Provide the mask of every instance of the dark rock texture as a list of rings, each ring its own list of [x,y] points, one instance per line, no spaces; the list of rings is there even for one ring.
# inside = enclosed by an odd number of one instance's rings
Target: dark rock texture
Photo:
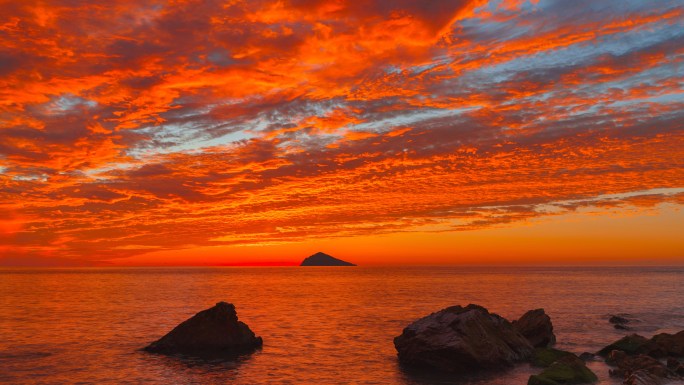
[[[466,307],[453,306],[431,314],[412,323],[403,330],[402,334],[393,340],[402,364],[418,368],[433,369],[455,373],[468,373],[486,370],[493,371],[506,369],[515,363],[531,359],[533,348],[527,339],[514,329],[510,322],[480,306],[470,304]]]
[[[573,384],[586,384],[596,382],[599,378],[589,369],[588,369],[583,361],[573,354],[568,354],[559,359],[552,364],[541,373],[537,375],[531,375],[528,381],[528,385],[550,385]]]
[[[644,354],[655,358],[676,357],[684,357],[684,330],[674,334],[662,333],[654,336],[650,339],[637,334],[633,334],[626,336],[619,340],[607,346],[599,351],[599,355],[606,357],[609,354],[614,350],[622,351],[629,355]]]
[[[622,351],[628,354],[635,354],[639,353],[644,346],[649,343],[648,339],[642,336],[635,334],[630,335],[626,336],[600,350],[598,353],[600,356],[607,357],[613,350],[617,350]]]
[[[304,259],[300,265],[301,266],[356,266],[355,264],[338,259],[326,254],[321,252],[316,253]]]
[[[262,339],[254,334],[247,325],[239,321],[233,303],[219,302],[214,307],[200,312],[177,326],[159,340],[152,343],[144,349],[149,352],[167,354],[180,354],[202,356],[230,356],[248,353],[262,346]]]
[[[639,372],[648,373],[651,377],[660,379],[675,378],[676,374],[665,365],[655,358],[643,354],[632,356],[628,355],[624,352],[615,350],[611,352],[607,358],[607,362],[612,365],[617,366],[617,369],[611,371],[611,375],[616,376],[621,376],[627,379],[632,375]]]
[[[542,367],[548,367],[555,362],[562,358],[569,356],[575,356],[574,354],[569,352],[551,348],[535,348],[532,358],[530,362],[533,366]]]
[[[526,313],[518,320],[513,322],[513,327],[524,336],[525,336],[534,347],[548,347],[556,343],[556,338],[553,332],[553,328],[550,317],[545,313],[544,309],[537,309],[535,310],[531,310]]]

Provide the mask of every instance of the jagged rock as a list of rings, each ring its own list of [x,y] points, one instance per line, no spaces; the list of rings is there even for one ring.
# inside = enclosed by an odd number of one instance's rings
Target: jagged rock
[[[300,265],[301,266],[356,266],[355,264],[338,259],[331,256],[322,252],[318,252],[304,259]]]
[[[556,338],[553,332],[553,326],[550,318],[544,311],[544,309],[537,309],[535,310],[531,310],[526,313],[518,320],[513,322],[513,327],[529,340],[533,347],[547,347],[555,344]]]
[[[480,306],[470,304],[466,307],[453,306],[431,314],[412,323],[403,330],[402,334],[394,339],[400,362],[405,365],[419,368],[434,369],[455,373],[466,373],[486,370],[490,371],[508,368],[515,363],[527,360],[531,357],[533,348],[526,338],[514,329],[510,322]]]
[[[245,323],[239,321],[233,303],[219,302],[214,307],[200,312],[180,324],[160,339],[143,349],[149,352],[167,354],[181,354],[203,356],[231,356],[250,352],[263,345],[262,338],[255,335]]]
[[[531,375],[528,381],[528,385],[550,385],[573,384],[584,384],[596,382],[598,378],[590,369],[586,367],[585,363],[575,355],[571,354],[561,358],[552,364],[541,373],[537,375]]]

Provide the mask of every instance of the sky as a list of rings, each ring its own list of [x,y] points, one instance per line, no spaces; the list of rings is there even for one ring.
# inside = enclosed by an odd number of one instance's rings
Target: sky
[[[0,1],[0,265],[59,266],[100,265],[294,265],[317,250],[361,264],[515,264],[519,263],[684,264],[684,39],[684,0],[473,0],[427,1],[336,0],[14,1]]]

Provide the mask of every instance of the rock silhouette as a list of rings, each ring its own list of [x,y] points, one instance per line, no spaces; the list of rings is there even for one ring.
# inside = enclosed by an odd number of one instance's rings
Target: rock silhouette
[[[338,259],[331,256],[322,252],[318,252],[304,259],[300,265],[301,266],[356,266],[355,264]]]
[[[507,368],[518,362],[531,359],[533,348],[527,339],[512,327],[510,322],[480,306],[471,304],[466,307],[453,306],[431,314],[412,323],[403,330],[402,334],[393,340],[402,364],[419,368],[433,369],[460,374],[486,370],[493,371]]]
[[[257,337],[245,323],[239,321],[233,303],[219,302],[213,307],[202,311],[180,324],[160,339],[143,349],[149,352],[167,354],[179,354],[199,356],[232,356],[252,352],[263,344],[261,337]]]

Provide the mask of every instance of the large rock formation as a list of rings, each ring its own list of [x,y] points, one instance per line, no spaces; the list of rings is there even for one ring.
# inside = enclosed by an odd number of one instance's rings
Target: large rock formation
[[[321,252],[318,252],[304,259],[300,265],[301,266],[356,266],[355,264],[338,259],[326,254]]]
[[[200,312],[177,326],[159,340],[152,343],[143,350],[150,352],[168,354],[181,354],[201,356],[232,356],[250,352],[263,345],[261,337],[256,337],[247,325],[239,321],[233,303],[219,302],[214,307]]]
[[[537,309],[535,310],[531,310],[526,313],[518,320],[513,322],[513,327],[524,336],[525,336],[534,347],[548,347],[556,343],[556,338],[553,332],[553,326],[550,317],[545,313],[544,309]]]
[[[456,306],[447,308],[415,321],[404,329],[402,334],[394,339],[400,362],[413,367],[435,369],[456,373],[466,373],[485,370],[500,370],[511,366],[515,363],[527,360],[532,356],[533,348],[527,339],[514,329],[510,322],[495,314],[488,312],[485,308],[471,304],[466,307]]]

